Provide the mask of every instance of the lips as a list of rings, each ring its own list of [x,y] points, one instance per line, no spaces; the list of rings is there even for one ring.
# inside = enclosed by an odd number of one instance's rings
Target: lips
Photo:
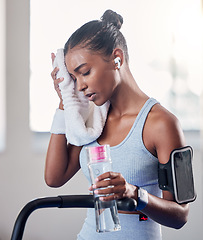
[[[96,93],[89,93],[85,95],[88,99],[89,101],[93,101],[95,99]]]

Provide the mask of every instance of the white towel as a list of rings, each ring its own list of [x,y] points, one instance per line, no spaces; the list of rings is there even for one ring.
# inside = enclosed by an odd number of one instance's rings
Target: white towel
[[[64,108],[65,128],[66,128],[65,132],[68,142],[72,144],[77,146],[81,146],[89,143],[97,139],[101,134],[106,121],[108,111],[109,107],[109,101],[102,105],[103,106],[98,106],[91,102],[85,97],[83,92],[79,92],[76,87],[74,82],[70,76],[65,66],[64,53],[63,49],[58,49],[53,65],[54,69],[56,67],[60,68],[57,74],[57,78],[63,77],[64,79],[60,84],[59,82],[59,87],[61,91]]]

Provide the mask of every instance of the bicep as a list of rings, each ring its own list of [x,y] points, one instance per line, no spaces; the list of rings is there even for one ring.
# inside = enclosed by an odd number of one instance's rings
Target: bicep
[[[172,193],[168,191],[162,191],[163,199],[170,201],[174,201],[174,198]]]
[[[185,142],[184,135],[179,122],[177,118],[174,116],[169,115],[168,117],[163,118],[161,122],[160,121],[160,125],[158,133],[155,138],[155,144],[157,155],[158,158],[160,163],[164,164],[168,162],[170,157],[171,152],[175,149],[185,146]]]
[[[160,132],[159,136],[156,140],[156,150],[158,159],[160,163],[165,164],[169,161],[171,152],[175,149],[183,147],[185,145],[185,141],[182,129],[178,120],[175,116],[170,116],[166,119],[163,119],[163,121],[161,124],[160,128],[161,128],[159,132]],[[174,201],[174,197],[172,193],[168,191],[163,191],[163,199],[171,201]]]

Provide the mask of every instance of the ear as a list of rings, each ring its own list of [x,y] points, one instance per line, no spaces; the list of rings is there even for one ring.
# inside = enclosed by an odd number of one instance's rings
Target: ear
[[[124,59],[124,55],[123,50],[119,48],[115,48],[113,51],[112,55],[113,57],[113,63],[115,67],[115,71],[116,69],[118,70],[120,69],[123,63]]]

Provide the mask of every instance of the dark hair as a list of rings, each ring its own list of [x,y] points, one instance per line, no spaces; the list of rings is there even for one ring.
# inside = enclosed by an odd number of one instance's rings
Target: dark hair
[[[91,21],[85,24],[78,29],[74,32],[66,43],[64,47],[64,54],[66,55],[69,49],[71,49],[78,45],[85,48],[87,47],[90,50],[100,52],[106,56],[110,56],[116,47],[121,47],[124,52],[127,62],[128,60],[128,51],[126,41],[123,35],[119,30],[123,24],[123,20],[122,16],[111,10],[107,10],[103,15],[100,20]]]

